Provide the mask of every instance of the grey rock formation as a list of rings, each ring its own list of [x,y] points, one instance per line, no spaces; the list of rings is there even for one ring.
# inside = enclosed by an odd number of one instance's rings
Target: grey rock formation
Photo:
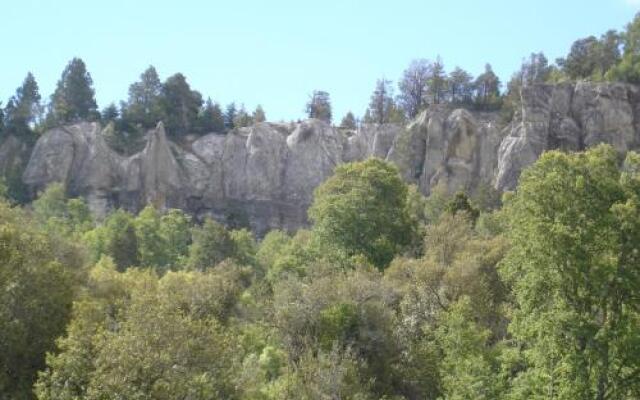
[[[513,123],[507,129],[508,134],[501,143],[498,154],[498,168],[495,180],[495,187],[501,190],[509,190],[514,189],[521,171],[536,160],[545,150],[556,149],[568,151],[578,151],[600,143],[609,143],[622,152],[637,148],[639,131],[638,120],[640,103],[638,97],[638,87],[629,84],[591,83],[576,83],[578,84],[540,85],[523,88],[521,95],[522,109],[517,113]]]
[[[50,130],[37,141],[23,175],[23,181],[35,193],[54,181],[65,183],[70,194],[85,197],[95,214],[104,215],[110,208],[121,207],[135,211],[150,203],[160,207],[185,209],[197,217],[208,215],[232,225],[248,225],[260,235],[272,228],[296,229],[307,224],[306,211],[312,200],[314,189],[326,179],[340,163],[360,160],[373,156],[383,158],[395,163],[406,181],[417,185],[425,195],[437,185],[443,185],[450,191],[461,189],[473,191],[483,186],[493,186],[500,190],[513,190],[521,171],[548,149],[579,150],[603,142],[611,144],[621,151],[638,148],[638,88],[632,85],[579,83],[559,85],[540,85],[523,88],[521,106],[510,125],[501,126],[499,113],[482,113],[442,106],[431,107],[406,126],[365,124],[356,131],[342,131],[318,120],[308,120],[298,124],[260,123],[250,127],[237,129],[226,135],[209,134],[179,145],[168,140],[162,124],[148,132],[146,148],[128,158],[112,150],[104,139],[108,132],[95,123],[82,123]],[[10,155],[19,142],[6,140],[0,147],[0,169],[11,163]]]

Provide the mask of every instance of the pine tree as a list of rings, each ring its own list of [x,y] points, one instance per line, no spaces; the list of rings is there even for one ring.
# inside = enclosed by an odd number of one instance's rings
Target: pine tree
[[[224,124],[224,117],[219,104],[212,101],[209,97],[200,112],[198,118],[198,133],[205,134],[213,132],[219,133],[223,133],[225,129]]]
[[[393,100],[392,94],[391,81],[384,79],[377,80],[375,89],[371,97],[369,105],[370,116],[375,123],[381,124],[390,122],[390,117],[394,108],[395,110],[395,103]]]
[[[446,78],[446,73],[444,69],[444,64],[439,56],[433,64],[432,64],[428,82],[428,92],[434,104],[438,104],[444,101],[444,96],[446,92],[447,79]]]
[[[313,118],[321,120],[330,123],[332,119],[332,112],[331,107],[330,96],[328,92],[320,90],[315,90],[312,95],[311,95],[306,107],[306,111],[309,118]]]
[[[354,115],[350,110],[343,118],[340,125],[340,128],[352,130],[355,130],[357,127],[357,123]]]
[[[153,66],[149,66],[140,76],[140,80],[130,85],[128,95],[129,93],[128,101],[123,113],[127,123],[131,124],[135,126],[139,125],[144,129],[148,129],[152,128],[161,120],[165,119],[161,102],[162,90],[162,84],[156,70]]]
[[[40,100],[41,98],[36,80],[32,74],[28,73],[22,85],[16,90],[16,94],[10,99],[5,110],[5,131],[9,134],[24,138],[32,138],[33,134],[33,127],[37,122],[38,116],[40,112]]]
[[[258,105],[252,115],[253,119],[255,123],[265,122],[266,120],[266,116],[264,111],[261,105]]]
[[[235,127],[247,127],[252,125],[253,121],[252,117],[248,114],[245,108],[244,104],[242,104],[235,117],[234,124]]]
[[[165,125],[170,135],[176,137],[190,133],[196,128],[197,122],[198,114],[202,105],[202,97],[200,93],[191,89],[184,75],[179,72],[166,80],[162,87],[162,95],[161,102],[165,119]]]
[[[448,85],[451,103],[471,103],[473,92],[473,77],[467,72],[459,67],[457,67],[449,74]]]
[[[71,123],[83,120],[96,120],[99,116],[97,106],[94,96],[93,82],[84,62],[79,58],[74,58],[69,63],[64,70],[55,91],[51,97],[50,112],[50,116],[48,120],[58,124]]]
[[[232,102],[227,105],[224,115],[224,123],[226,130],[231,130],[235,128],[235,124],[236,116],[237,112],[235,102]]]

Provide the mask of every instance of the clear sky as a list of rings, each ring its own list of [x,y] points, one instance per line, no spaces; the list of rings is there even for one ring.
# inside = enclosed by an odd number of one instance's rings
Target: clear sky
[[[50,95],[64,66],[74,56],[82,57],[92,75],[100,108],[126,98],[128,87],[149,64],[155,65],[162,79],[176,72],[184,73],[194,89],[224,104],[235,100],[250,109],[262,103],[269,120],[301,118],[309,93],[316,88],[330,91],[336,120],[349,109],[362,116],[376,79],[383,76],[395,82],[412,59],[441,56],[448,71],[458,64],[474,74],[480,73],[488,61],[504,82],[518,68],[523,57],[541,50],[552,60],[565,54],[575,39],[624,27],[640,8],[640,0],[392,0],[380,1],[326,0],[322,1],[284,0],[173,1],[121,0],[98,1],[86,0],[0,0],[0,36],[2,40],[0,62],[0,98],[5,104],[29,70],[34,73],[44,98]]]

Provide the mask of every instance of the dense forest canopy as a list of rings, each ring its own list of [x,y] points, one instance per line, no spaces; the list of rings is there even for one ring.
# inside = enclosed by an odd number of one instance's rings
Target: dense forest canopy
[[[102,399],[107,398],[186,399],[472,399],[632,399],[640,396],[640,263],[637,246],[640,241],[640,156],[632,151],[623,158],[606,144],[581,153],[548,152],[522,175],[517,191],[505,194],[503,206],[491,209],[480,199],[438,191],[426,198],[402,181],[395,166],[375,158],[343,165],[316,192],[311,212],[312,227],[292,234],[273,230],[258,242],[248,230],[230,230],[210,219],[199,225],[180,210],[159,211],[150,205],[135,216],[119,209],[101,222],[94,221],[83,200],[67,198],[61,185],[51,185],[28,209],[0,200],[0,297],[0,399]]]
[[[548,152],[523,172],[517,188],[498,199],[479,193],[474,197],[437,188],[427,197],[403,181],[396,166],[376,158],[341,165],[315,192],[309,214],[311,225],[296,232],[272,231],[259,239],[246,229],[231,229],[209,218],[198,222],[181,210],[147,207],[135,214],[118,209],[98,221],[81,198],[69,198],[63,184],[52,184],[30,204],[21,204],[11,181],[0,184],[0,399],[74,400],[79,399],[234,399],[257,400],[302,399],[406,400],[429,399],[640,399],[640,154],[620,154],[607,144],[578,153]],[[35,78],[30,73],[0,113],[0,133],[32,144],[46,128],[87,120],[111,124],[109,143],[122,152],[132,151],[145,131],[162,120],[176,142],[188,135],[224,132],[267,120],[262,106],[251,112],[233,103],[224,107],[191,88],[185,76],[178,73],[162,81],[154,67],[149,67],[130,88],[128,100],[98,111],[91,77],[82,59],[74,58],[67,66],[48,104],[43,105]],[[625,30],[577,40],[566,57],[551,65],[542,53],[532,54],[504,88],[489,64],[478,78],[458,67],[446,74],[442,59],[413,61],[398,81],[398,96],[389,80],[378,80],[362,120],[348,112],[339,127],[355,130],[359,123],[403,123],[431,105],[445,103],[482,110],[501,110],[507,119],[516,111],[520,87],[537,83],[584,79],[640,83],[640,15]],[[332,122],[330,94],[320,89],[311,94],[306,109],[309,117]]]

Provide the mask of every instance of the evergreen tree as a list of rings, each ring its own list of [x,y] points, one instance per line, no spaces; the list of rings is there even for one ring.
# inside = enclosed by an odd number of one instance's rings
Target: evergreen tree
[[[232,102],[227,105],[224,115],[224,123],[226,130],[231,130],[235,128],[235,123],[237,112],[235,102]]]
[[[255,123],[259,123],[267,121],[266,120],[266,115],[261,105],[258,105],[252,115],[253,120]]]
[[[479,76],[477,78],[475,82],[476,94],[476,103],[482,108],[489,108],[494,107],[499,104],[500,96],[500,81],[493,71],[491,65],[487,63],[485,66],[485,72]]]
[[[84,62],[79,58],[74,58],[69,63],[64,70],[55,91],[51,97],[50,112],[49,121],[56,124],[60,124],[77,122],[83,120],[96,120],[99,116],[97,106],[94,96],[93,82]]]
[[[432,100],[433,104],[438,104],[444,101],[444,99],[447,89],[447,77],[446,73],[444,69],[444,65],[440,57],[437,57],[436,61],[432,63],[430,70],[428,81],[428,88],[427,92]]]
[[[209,97],[200,111],[198,117],[198,129],[199,133],[203,134],[212,133],[210,132],[222,133],[225,131],[224,118],[219,104],[212,101]]]
[[[161,103],[163,107],[164,118],[166,119],[165,124],[170,135],[177,137],[193,132],[197,125],[198,114],[203,103],[201,94],[191,89],[184,74],[178,73],[168,78],[162,86],[162,92]]]
[[[330,96],[328,92],[319,90],[315,90],[312,95],[311,95],[306,107],[306,111],[309,118],[315,118],[330,123],[332,119],[332,111],[331,107]]]
[[[390,118],[392,111],[395,107],[391,85],[391,81],[384,79],[377,79],[375,90],[371,96],[369,106],[370,116],[374,123],[381,124],[390,122]]]
[[[253,121],[252,117],[248,114],[245,108],[244,104],[242,104],[235,117],[234,124],[235,127],[247,127],[252,125]]]
[[[340,125],[340,128],[346,129],[353,130],[357,129],[357,123],[354,115],[350,110],[343,118]]]
[[[473,93],[473,78],[471,74],[459,67],[457,67],[449,74],[448,85],[450,96],[450,101],[453,103],[469,103],[472,101]]]
[[[33,128],[37,121],[40,111],[40,96],[37,82],[32,74],[28,73],[21,87],[16,90],[16,94],[10,99],[5,110],[5,127],[6,133],[26,139],[33,139]]]
[[[111,122],[116,122],[119,116],[119,111],[115,103],[111,103],[105,108],[104,108],[101,114],[101,119],[103,123],[103,124],[107,124]]]
[[[622,57],[619,61],[607,74],[607,79],[629,82],[637,84],[640,83],[640,13],[638,13],[630,24],[628,24],[625,31],[622,35],[622,41],[624,48]],[[607,47],[611,48],[610,53],[615,54],[616,49],[615,45],[611,44]],[[608,38],[607,43],[615,43],[615,40]]]
[[[158,122],[165,119],[164,111],[161,102],[163,87],[157,72],[153,66],[149,66],[140,76],[140,80],[130,85],[128,95],[128,101],[123,111],[123,116],[128,124],[135,126],[139,126],[146,130],[155,127]]]

